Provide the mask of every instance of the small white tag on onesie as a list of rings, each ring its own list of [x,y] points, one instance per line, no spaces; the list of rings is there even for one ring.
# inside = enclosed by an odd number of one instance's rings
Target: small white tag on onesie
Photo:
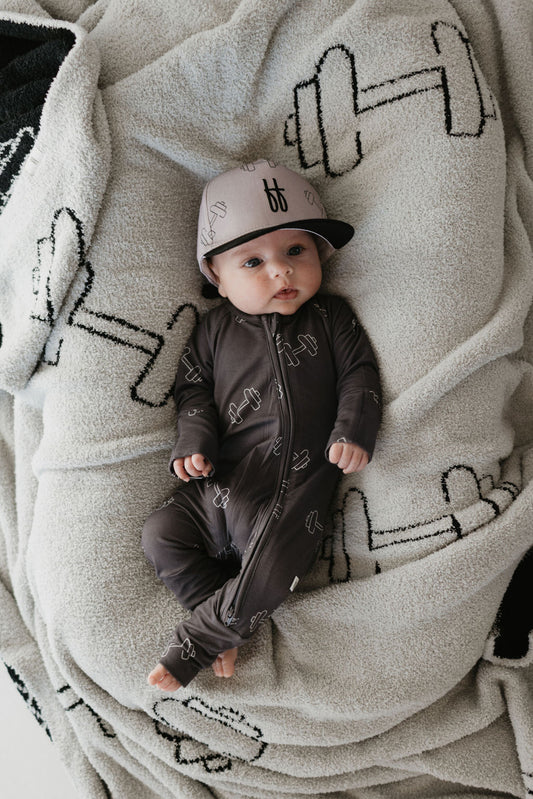
[[[292,592],[294,591],[299,582],[299,577],[296,576],[293,581],[291,585],[289,590]]]

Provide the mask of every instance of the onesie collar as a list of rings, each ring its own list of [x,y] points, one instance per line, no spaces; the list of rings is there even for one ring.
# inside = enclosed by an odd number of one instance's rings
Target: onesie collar
[[[232,317],[237,324],[241,324],[245,323],[258,327],[263,327],[265,324],[270,327],[273,325],[276,327],[287,327],[297,320],[306,308],[316,300],[314,296],[301,306],[294,314],[286,315],[276,313],[253,315],[245,313],[237,308],[228,300],[227,301]]]

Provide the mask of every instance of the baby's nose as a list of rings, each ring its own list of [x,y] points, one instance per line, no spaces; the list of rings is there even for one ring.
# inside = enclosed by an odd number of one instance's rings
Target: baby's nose
[[[271,272],[273,276],[277,277],[283,275],[290,274],[292,271],[292,266],[289,261],[281,258],[273,261],[271,267]]]

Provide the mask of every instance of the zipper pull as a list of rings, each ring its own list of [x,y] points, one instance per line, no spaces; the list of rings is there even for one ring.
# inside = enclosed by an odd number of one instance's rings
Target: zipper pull
[[[226,619],[224,623],[226,627],[233,626],[240,620],[234,616],[235,611],[235,607],[233,604],[229,609],[226,615]]]

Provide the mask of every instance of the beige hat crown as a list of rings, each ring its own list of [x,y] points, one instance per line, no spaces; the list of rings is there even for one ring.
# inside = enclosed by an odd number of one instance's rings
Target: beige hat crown
[[[271,231],[282,228],[301,229],[321,237],[323,244],[319,249],[323,259],[348,242],[354,233],[352,226],[342,221],[328,219],[325,210],[315,189],[301,175],[282,165],[267,159],[262,159],[250,164],[244,164],[219,175],[206,184],[201,201],[198,225],[197,256],[201,271],[211,282],[215,282],[206,258]]]

